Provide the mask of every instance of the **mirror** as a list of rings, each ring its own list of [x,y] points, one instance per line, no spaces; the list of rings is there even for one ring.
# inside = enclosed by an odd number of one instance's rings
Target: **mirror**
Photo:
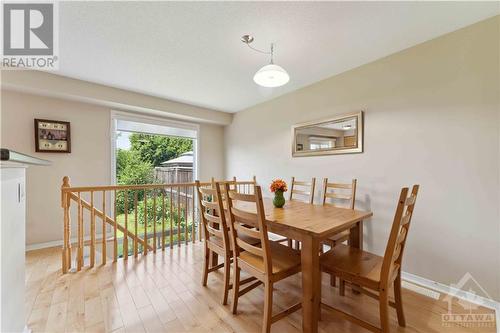
[[[350,153],[359,153],[363,151],[363,111],[355,113],[342,115],[332,118],[311,122],[294,125],[292,129],[293,134],[292,153],[293,156],[307,156]]]

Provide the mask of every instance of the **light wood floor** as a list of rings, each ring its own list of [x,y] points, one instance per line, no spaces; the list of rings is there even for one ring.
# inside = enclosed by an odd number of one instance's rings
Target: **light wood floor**
[[[210,275],[207,289],[201,286],[202,248],[200,242],[165,251],[126,261],[122,260],[78,273],[61,274],[60,248],[55,248],[28,252],[26,256],[27,276],[26,310],[28,326],[34,332],[104,332],[260,332],[264,297],[262,288],[258,288],[242,297],[238,305],[239,314],[235,316],[231,314],[229,307],[220,305],[220,297],[222,274],[216,273]],[[437,301],[404,289],[403,294],[407,323],[406,329],[398,327],[395,312],[391,314],[392,332],[452,333],[467,332],[495,332],[495,328],[442,327],[441,315],[448,311],[447,303],[442,300]],[[327,276],[323,277],[323,299],[327,302],[352,313],[358,314],[378,325],[378,309],[375,301],[363,295],[354,295],[347,291],[345,297],[338,297],[338,290],[329,288]],[[274,311],[282,309],[300,299],[300,276],[295,276],[276,285]],[[369,332],[323,311],[320,332]],[[272,325],[272,332],[301,332],[301,311],[292,315]],[[461,306],[455,299],[454,310],[460,311]],[[475,311],[494,313],[486,309],[479,309]]]

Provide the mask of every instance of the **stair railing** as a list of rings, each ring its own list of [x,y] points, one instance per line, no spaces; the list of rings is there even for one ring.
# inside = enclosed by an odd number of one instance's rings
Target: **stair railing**
[[[160,249],[171,248],[192,242],[201,241],[203,236],[197,207],[195,183],[119,185],[71,187],[69,177],[65,176],[61,188],[61,202],[64,218],[62,257],[62,272],[66,273],[71,270],[74,263],[77,272],[86,267],[93,268],[96,264],[99,254],[101,264],[105,265],[108,259],[116,262],[120,257],[127,261],[130,255],[137,259],[139,254],[146,255],[150,252],[156,253]],[[229,181],[225,181],[242,193],[251,193],[256,182],[255,176],[252,181],[236,181],[236,177]],[[202,183],[202,186],[210,186],[216,181],[212,178],[212,182]],[[76,232],[76,237],[72,238],[72,232]],[[72,251],[75,245],[77,251]]]

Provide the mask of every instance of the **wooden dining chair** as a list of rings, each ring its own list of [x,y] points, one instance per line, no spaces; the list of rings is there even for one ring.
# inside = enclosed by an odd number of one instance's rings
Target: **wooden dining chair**
[[[238,298],[260,284],[264,284],[265,293],[264,306],[264,314],[262,332],[269,333],[271,324],[302,308],[300,302],[277,314],[272,315],[273,295],[273,285],[283,279],[301,271],[300,252],[278,243],[269,241],[262,197],[261,186],[255,186],[253,194],[242,194],[232,190],[226,185],[230,231],[234,252],[233,297],[232,308],[233,314],[237,314]],[[259,281],[245,288],[240,290],[240,271],[243,270]],[[256,213],[249,212],[235,207],[235,202],[246,202],[255,208]],[[255,245],[248,242],[248,239],[258,240],[259,244]],[[247,227],[254,226],[253,230]]]
[[[338,207],[343,207],[355,210],[355,205],[357,180],[354,178],[350,184],[340,183],[329,183],[328,178],[324,178],[323,185],[323,192],[322,205],[332,205]],[[333,248],[335,246],[349,239],[349,230],[340,233],[324,241],[324,243],[328,245]],[[347,202],[347,204],[341,205],[338,204],[339,199],[341,201]],[[328,199],[336,200],[334,201],[328,201]]]
[[[227,304],[228,297],[228,293],[231,288],[230,279],[230,262],[232,261],[233,253],[229,236],[229,229],[226,221],[226,214],[223,205],[223,201],[220,189],[215,183],[208,187],[202,187],[197,179],[196,184],[196,189],[197,187],[200,216],[204,233],[204,260],[202,278],[202,285],[206,287],[209,273],[224,268],[224,283],[222,300],[222,304]],[[220,264],[215,263],[215,265],[211,266],[211,258],[214,253],[224,258],[224,262]],[[255,240],[248,239],[249,243]],[[259,243],[256,240],[254,244]]]
[[[197,179],[196,186],[198,193],[198,197],[200,216],[204,233],[204,261],[202,277],[202,285],[207,287],[208,274],[224,267],[224,282],[222,304],[227,304],[229,288],[231,254],[230,242],[226,220],[221,198],[220,191],[214,183],[211,187],[202,187]],[[220,264],[210,267],[210,260],[211,256],[214,252],[224,258],[224,262]]]
[[[313,205],[314,198],[316,178],[314,177],[309,181],[299,181],[292,177],[291,181],[290,190],[289,201],[296,200],[307,202]],[[295,249],[300,249],[300,242],[295,240]],[[292,247],[292,239],[287,239],[289,247]],[[299,199],[296,197],[299,196]]]
[[[238,184],[236,177],[233,177],[233,182],[234,180],[235,185],[234,189],[238,192],[246,194],[250,194],[257,182],[255,174],[252,178],[252,180],[246,181],[243,182],[246,184]]]
[[[401,290],[402,259],[417,196],[420,185],[414,185],[411,193],[408,197],[409,188],[402,188],[385,252],[383,257],[343,244],[337,245],[333,250],[322,255],[320,259],[321,268],[325,272],[334,274],[343,280],[352,284],[353,289],[365,294],[378,300],[381,328],[377,327],[365,321],[326,304],[322,304],[323,307],[373,332],[389,333],[389,306],[395,307],[397,314],[398,322],[401,327],[406,326],[403,308]],[[389,301],[389,290],[392,285],[394,289],[394,301]]]
[[[214,188],[216,183],[223,184],[227,183],[229,184],[231,189],[240,192],[249,194],[249,191],[253,189],[253,186],[257,184],[256,176],[252,176],[252,180],[246,181],[242,181],[241,180],[239,184],[237,178],[233,176],[234,177],[230,180],[217,180],[213,177],[212,176],[211,181],[212,185]],[[243,182],[245,184],[240,184]]]
[[[324,178],[323,183],[323,192],[322,205],[331,205],[337,207],[342,207],[349,208],[354,210],[355,204],[357,180],[353,179],[351,183],[329,183],[328,178]],[[323,241],[323,244],[327,245],[332,249],[339,244],[349,240],[349,230],[345,230]],[[332,274],[330,279],[332,286],[336,286],[336,277]],[[344,205],[339,205],[337,201],[343,201]],[[339,284],[343,285],[342,280]],[[323,250],[323,246],[321,246],[321,250]]]
[[[313,204],[314,200],[314,196],[315,186],[316,179],[313,177],[310,182],[308,181],[299,181],[292,177],[291,182],[289,200],[297,200],[297,195],[300,195],[302,197],[299,200],[307,202]]]

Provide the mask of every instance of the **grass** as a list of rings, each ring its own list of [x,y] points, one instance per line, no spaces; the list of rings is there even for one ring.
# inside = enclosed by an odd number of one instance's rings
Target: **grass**
[[[135,235],[135,215],[129,213],[127,217],[127,229]],[[171,221],[167,218],[165,218],[165,246],[170,246],[170,236],[169,234]],[[137,233],[139,238],[144,239],[145,225],[137,222]],[[177,244],[178,240],[178,236],[176,228],[177,226],[177,221],[174,221],[172,228],[173,232],[172,240],[173,244]],[[153,225],[151,224],[147,226],[148,238],[148,244],[152,246],[153,244],[153,240],[150,234],[153,233]],[[188,218],[188,240],[192,239],[192,218]],[[117,216],[116,220],[120,225],[125,226],[125,213]],[[184,222],[181,222],[181,230],[180,241],[184,243],[186,234],[185,236]],[[123,244],[119,240],[118,246],[118,256],[123,257]],[[133,240],[129,237],[129,255],[133,254]],[[156,230],[157,234],[161,234],[162,228],[161,220],[160,222],[156,224]],[[124,237],[123,232],[117,229],[117,238],[122,241]],[[156,246],[161,247],[161,238],[158,237]],[[143,250],[141,245],[139,245],[139,253]],[[196,228],[195,233],[198,232]]]

